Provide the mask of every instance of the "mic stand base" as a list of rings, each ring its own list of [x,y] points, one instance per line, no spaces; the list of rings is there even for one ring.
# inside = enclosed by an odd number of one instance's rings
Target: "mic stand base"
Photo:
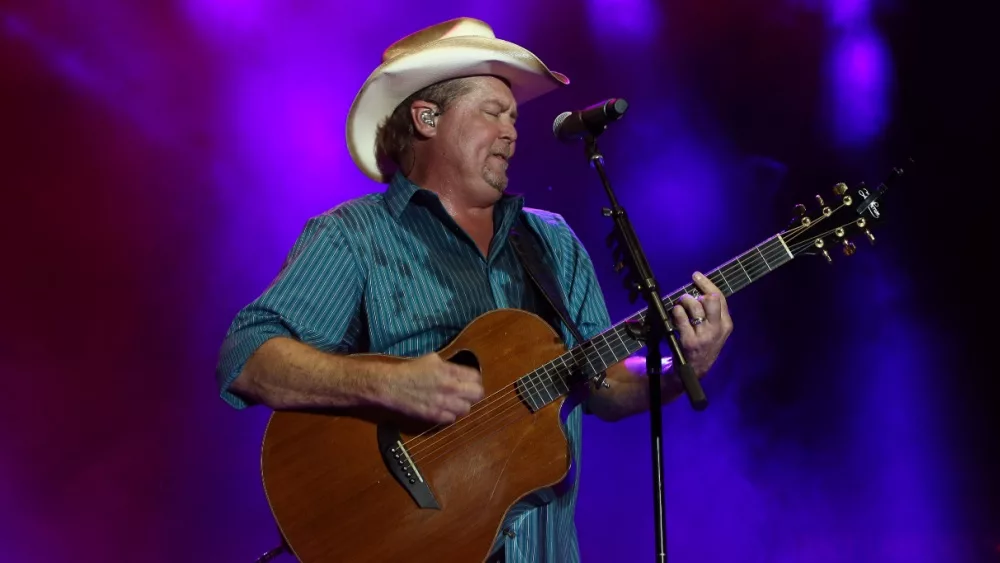
[[[279,535],[281,542],[279,545],[267,551],[258,557],[253,563],[266,563],[273,560],[283,553],[290,555],[292,554],[283,535],[279,530]]]
[[[254,563],[265,563],[269,562],[273,560],[283,553],[286,553],[286,548],[282,545],[271,549],[263,554],[254,561]]]

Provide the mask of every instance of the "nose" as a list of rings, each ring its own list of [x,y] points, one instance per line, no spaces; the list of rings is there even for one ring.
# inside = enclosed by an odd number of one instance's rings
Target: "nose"
[[[514,121],[510,119],[505,119],[507,120],[503,120],[503,124],[501,127],[501,138],[506,140],[512,144],[516,141],[517,137],[517,130]]]
[[[502,126],[500,138],[506,141],[508,145],[508,158],[512,157],[515,151],[517,135],[517,131],[513,121],[505,121],[503,126]]]

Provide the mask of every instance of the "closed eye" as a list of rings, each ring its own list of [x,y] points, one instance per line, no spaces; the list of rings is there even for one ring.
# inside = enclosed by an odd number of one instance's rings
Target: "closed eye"
[[[509,115],[512,121],[516,120],[518,116],[516,110],[509,104],[504,103],[498,100],[489,100],[484,105],[483,111],[490,115],[496,117],[509,112]]]

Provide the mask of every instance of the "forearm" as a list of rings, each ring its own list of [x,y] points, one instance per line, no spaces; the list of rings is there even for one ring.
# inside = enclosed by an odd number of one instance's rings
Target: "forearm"
[[[606,421],[617,421],[647,411],[649,407],[650,395],[649,380],[644,373],[644,362],[623,362],[609,367],[607,371],[607,380],[610,387],[592,391],[588,399],[588,407],[593,414]],[[683,388],[679,379],[669,367],[660,377],[661,403],[666,405],[682,394]]]
[[[323,352],[288,337],[276,337],[268,340],[258,348],[246,363],[242,371],[232,384],[230,390],[251,402],[262,404],[274,409],[315,408],[343,408],[378,404],[383,392],[387,364]]]

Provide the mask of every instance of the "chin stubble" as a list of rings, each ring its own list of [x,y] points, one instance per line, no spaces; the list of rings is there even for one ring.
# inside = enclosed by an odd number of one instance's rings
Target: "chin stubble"
[[[484,171],[484,179],[489,185],[502,194],[507,186],[508,180],[505,174],[501,177],[495,174],[487,167]]]

